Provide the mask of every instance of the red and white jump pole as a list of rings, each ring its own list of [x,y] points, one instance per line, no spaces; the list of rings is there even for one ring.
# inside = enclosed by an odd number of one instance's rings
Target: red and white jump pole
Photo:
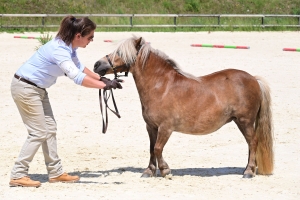
[[[14,36],[14,38],[18,38],[27,39],[40,39],[40,37],[36,37],[26,36]]]
[[[283,48],[283,51],[295,51],[300,52],[300,48]]]
[[[203,47],[218,48],[224,48],[239,49],[250,49],[250,47],[248,46],[241,46],[225,45],[221,45],[205,44],[191,44],[192,47]]]

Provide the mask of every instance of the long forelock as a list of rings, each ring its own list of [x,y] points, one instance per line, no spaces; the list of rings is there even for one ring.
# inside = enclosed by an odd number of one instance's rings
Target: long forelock
[[[135,47],[135,41],[139,38],[135,36],[132,37],[126,40],[121,41],[118,45],[117,47],[112,54],[113,58],[117,55],[127,64],[131,64],[135,62],[137,54],[137,51]],[[141,42],[142,45],[146,43],[145,42],[143,38]]]

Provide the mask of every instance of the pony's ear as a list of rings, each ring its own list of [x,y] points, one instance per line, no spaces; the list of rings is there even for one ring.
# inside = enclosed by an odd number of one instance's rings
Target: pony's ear
[[[136,47],[141,46],[142,38],[141,36],[140,38],[136,40]]]

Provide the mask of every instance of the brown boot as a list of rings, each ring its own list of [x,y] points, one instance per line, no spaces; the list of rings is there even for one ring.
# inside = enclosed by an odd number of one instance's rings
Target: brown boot
[[[76,182],[81,178],[78,176],[73,176],[69,175],[66,173],[63,174],[55,178],[50,178],[49,181],[51,183],[60,182],[67,183],[71,183]]]
[[[11,179],[11,182],[10,180],[9,185],[14,187],[18,186],[27,187],[37,187],[41,186],[41,183],[38,181],[34,181],[29,178],[31,177],[26,176],[18,179]]]

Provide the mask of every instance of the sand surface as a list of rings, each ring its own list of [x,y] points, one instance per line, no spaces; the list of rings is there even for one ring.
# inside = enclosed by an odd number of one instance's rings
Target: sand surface
[[[134,33],[143,37],[156,49],[163,51],[177,62],[183,70],[197,76],[204,75],[227,68],[235,68],[266,78],[272,91],[275,144],[275,170],[272,176],[257,175],[254,179],[243,179],[242,174],[248,158],[248,148],[244,138],[234,123],[229,123],[214,133],[203,136],[194,136],[174,132],[165,147],[163,154],[172,171],[172,180],[159,177],[146,179],[140,178],[149,161],[149,141],[142,115],[139,98],[132,75],[124,79],[123,89],[114,92],[117,105],[122,117],[119,119],[109,112],[109,126],[106,134],[102,134],[102,121],[99,107],[98,90],[86,88],[76,85],[69,78],[61,77],[48,91],[58,126],[58,152],[65,170],[71,174],[78,174],[81,178],[80,182],[72,184],[56,183],[49,183],[42,152],[39,150],[30,166],[29,171],[31,178],[42,182],[42,186],[38,188],[9,187],[10,172],[22,146],[27,136],[27,132],[10,94],[10,85],[13,75],[19,67],[24,62],[33,54],[38,43],[36,39],[15,39],[16,35],[39,36],[39,33],[10,34],[0,33],[1,60],[0,109],[1,144],[0,151],[1,158],[0,167],[0,199],[198,199],[299,199],[300,195],[300,159],[300,52],[285,52],[283,48],[300,48],[300,32],[223,32],[173,33]],[[88,68],[92,69],[95,61],[109,53],[115,48],[118,41],[133,36],[131,32],[109,33],[98,32],[87,48],[78,50],[79,58]],[[191,44],[216,44],[250,46],[247,50],[234,49],[190,47]],[[115,40],[109,44],[103,40]]]

